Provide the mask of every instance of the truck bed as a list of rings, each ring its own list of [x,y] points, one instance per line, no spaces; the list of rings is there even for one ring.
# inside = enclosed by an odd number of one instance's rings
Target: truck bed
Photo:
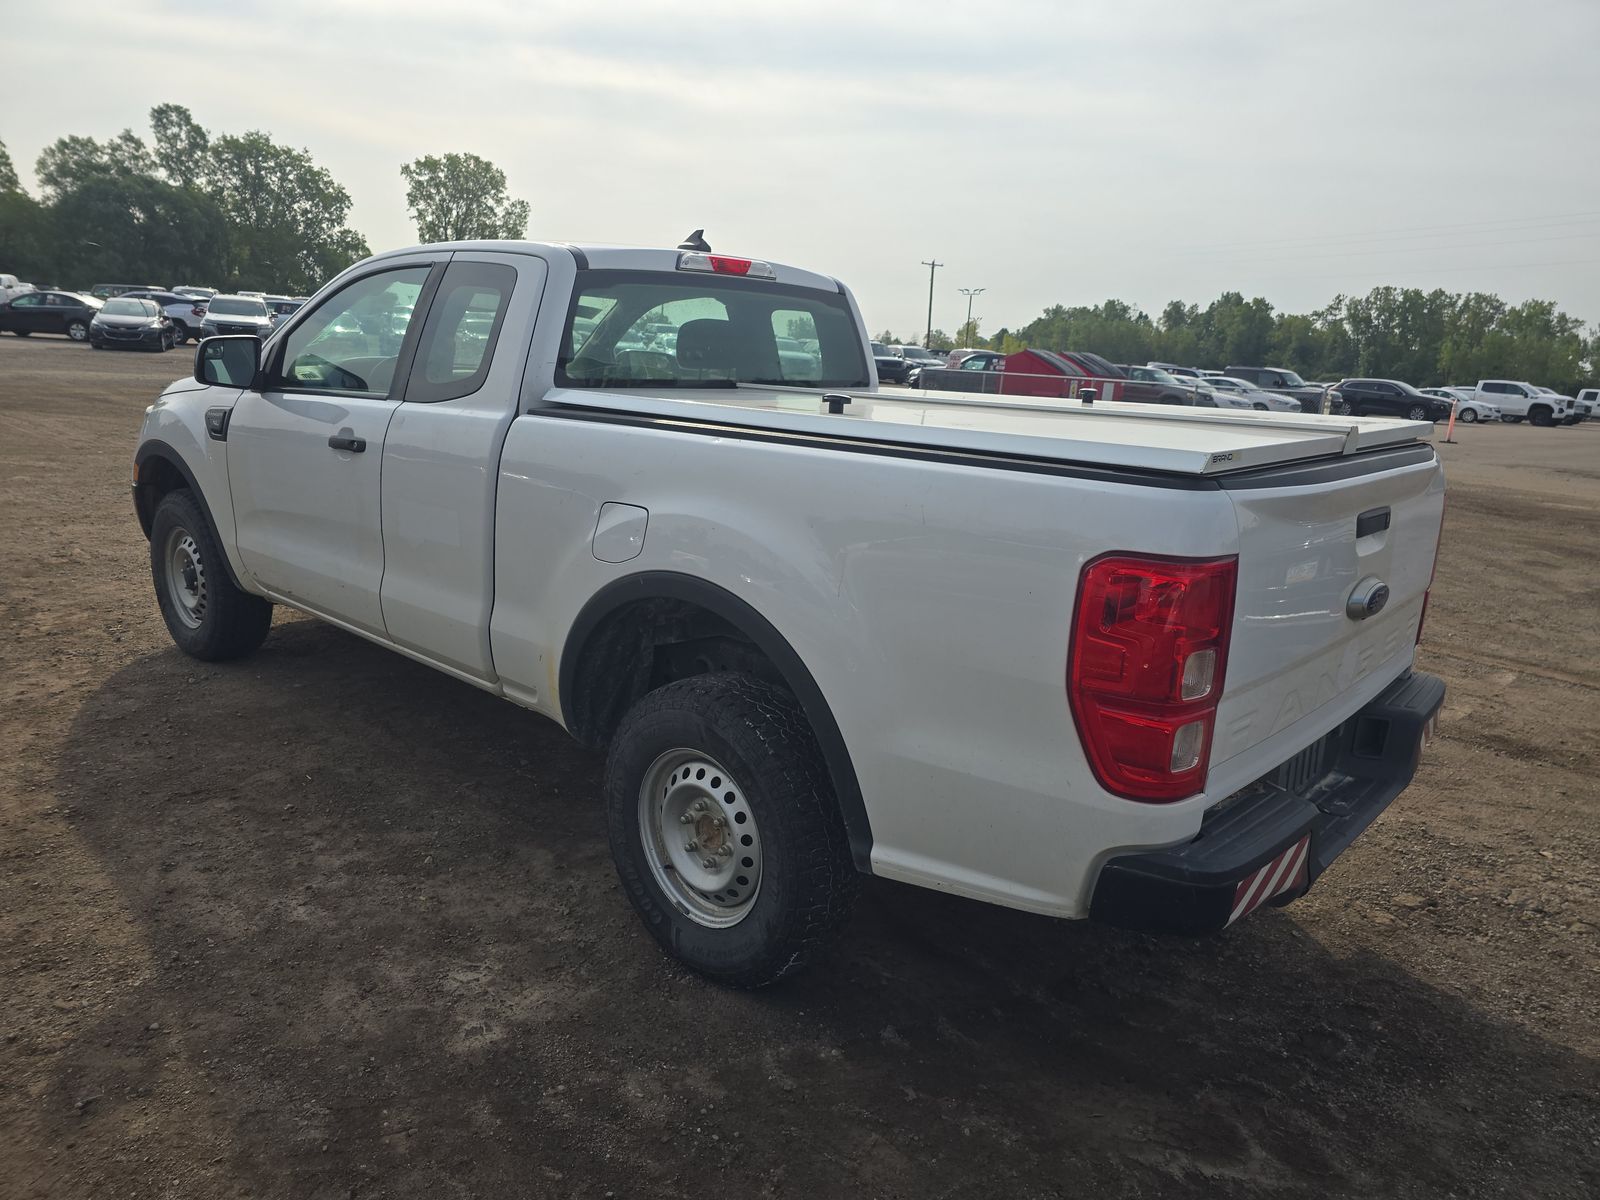
[[[829,413],[821,390],[741,386],[664,392],[602,389],[555,389],[547,394],[543,405],[800,434],[1114,467],[1168,474],[1210,476],[1299,461],[1337,457],[1431,439],[1432,424],[1391,419],[1269,413],[1068,400],[1044,402],[949,393],[829,392],[851,398],[840,415]]]

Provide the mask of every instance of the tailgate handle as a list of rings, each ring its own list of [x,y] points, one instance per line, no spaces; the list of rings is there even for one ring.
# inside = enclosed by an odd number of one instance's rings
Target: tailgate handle
[[[1391,510],[1387,506],[1366,511],[1359,515],[1356,522],[1356,536],[1358,540],[1383,531],[1389,528],[1391,521]]]

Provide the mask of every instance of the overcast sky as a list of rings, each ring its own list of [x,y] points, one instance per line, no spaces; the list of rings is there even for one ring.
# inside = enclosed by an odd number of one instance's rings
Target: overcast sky
[[[872,327],[914,336],[926,325],[929,257],[939,260],[933,324],[953,331],[966,314],[960,287],[987,289],[974,304],[985,331],[1022,325],[1048,305],[1125,298],[1155,313],[1168,298],[1203,302],[1232,289],[1298,312],[1381,283],[1552,298],[1583,319],[1600,318],[1600,0],[1216,0],[881,2],[871,0],[473,3],[401,0],[276,0],[229,6],[141,1],[89,5],[21,3],[5,11],[6,98],[0,131],[27,185],[38,151],[62,133],[109,136],[129,126],[146,135],[149,107],[175,100],[213,132],[258,128],[312,153],[353,195],[352,223],[376,250],[414,242],[398,166],[422,154],[465,150],[494,160],[533,209],[530,238],[671,245],[700,225],[714,247],[828,271],[854,287]]]

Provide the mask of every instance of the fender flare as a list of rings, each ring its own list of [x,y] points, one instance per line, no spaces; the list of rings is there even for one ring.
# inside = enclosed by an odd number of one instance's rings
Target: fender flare
[[[572,723],[567,698],[576,695],[578,663],[585,645],[604,620],[629,603],[653,599],[678,600],[697,605],[725,621],[745,636],[771,661],[800,704],[822,752],[846,828],[853,860],[858,870],[871,874],[872,833],[859,783],[838,723],[812,674],[784,636],[753,606],[724,588],[695,576],[669,571],[646,571],[610,582],[587,601],[568,631],[559,663],[558,684],[564,722]]]
[[[134,458],[135,474],[133,489],[135,512],[147,540],[150,536],[155,506],[147,501],[143,483],[138,480],[144,464],[152,460],[159,460],[176,471],[184,481],[187,488],[198,502],[214,536],[221,540],[221,534],[209,504],[193,473],[179,452],[168,443],[159,439],[150,439],[140,445]],[[241,584],[225,551],[222,556],[224,568],[231,583],[241,591],[250,591]]]

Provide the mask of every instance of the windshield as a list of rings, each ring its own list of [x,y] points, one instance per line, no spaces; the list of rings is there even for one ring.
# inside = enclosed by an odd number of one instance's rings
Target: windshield
[[[723,275],[612,270],[580,271],[556,372],[557,383],[573,387],[729,387],[740,383],[796,386],[867,387],[869,377],[855,318],[843,294]],[[875,343],[873,353],[889,353]]]
[[[1166,371],[1158,368],[1142,368],[1144,377],[1153,381],[1166,384],[1179,385],[1180,381]]]
[[[156,306],[148,300],[119,298],[107,301],[101,308],[102,314],[114,316],[131,316],[150,317],[156,315]]]
[[[1278,369],[1278,373],[1282,378],[1282,382],[1281,386],[1296,387],[1303,387],[1307,385],[1303,378],[1293,371]]]
[[[263,302],[257,299],[238,297],[215,297],[209,302],[208,311],[209,315],[263,317],[267,317],[267,311]]]
[[[907,346],[902,348],[904,356],[909,359],[916,359],[922,361],[943,361],[938,357],[923,347],[915,346]]]

